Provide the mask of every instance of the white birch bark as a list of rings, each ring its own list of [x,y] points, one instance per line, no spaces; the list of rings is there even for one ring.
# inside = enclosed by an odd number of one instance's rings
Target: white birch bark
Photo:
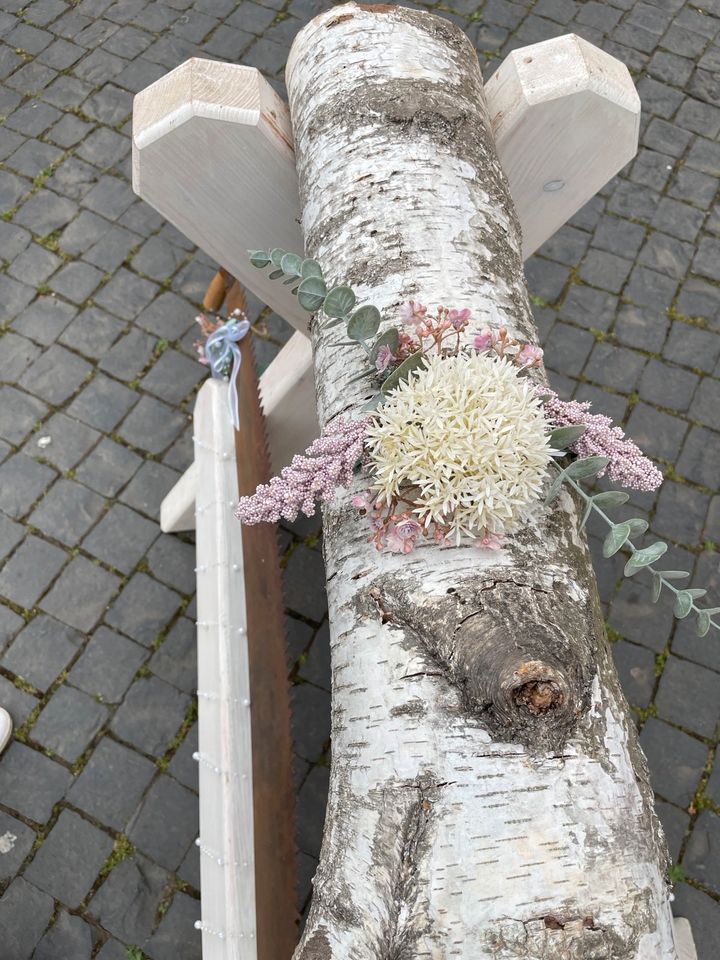
[[[612,665],[587,547],[577,528],[576,508],[568,495],[498,553],[424,546],[408,557],[376,552],[345,493],[323,511],[332,653],[332,773],[324,839],[306,931],[295,955],[298,960],[407,960],[418,957],[472,960],[675,960],[664,840],[653,807],[646,766]],[[307,254],[319,259],[330,279],[348,281],[392,321],[405,298],[471,308],[477,321],[500,318],[518,337],[536,339],[521,266],[519,229],[488,129],[477,57],[465,36],[446,20],[397,7],[344,5],[324,13],[305,28],[295,41],[287,68]],[[361,370],[360,351],[338,346],[343,328],[322,330],[312,324],[320,423],[358,413],[366,396],[360,384],[348,382]]]

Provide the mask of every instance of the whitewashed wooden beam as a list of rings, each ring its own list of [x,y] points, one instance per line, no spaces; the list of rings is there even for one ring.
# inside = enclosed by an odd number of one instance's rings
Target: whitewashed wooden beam
[[[675,939],[678,952],[679,960],[698,960],[698,957],[689,921],[684,918],[674,918],[674,927]]]
[[[247,248],[280,246],[302,252],[303,243],[299,225],[299,202],[288,108],[257,69],[197,58],[192,58],[135,96],[133,111],[133,190],[281,316],[301,331],[307,330],[308,314],[300,309],[288,286],[268,280],[269,271],[259,271],[248,263]]]
[[[239,495],[234,432],[228,413],[226,383],[212,378],[204,384],[198,395],[194,413],[195,455],[199,495],[196,507],[198,522],[196,528],[199,746],[197,755],[200,779],[200,834],[202,903],[202,951],[204,960],[257,960],[255,894],[253,783],[249,669],[242,530],[232,514]]]
[[[280,351],[261,376],[259,386],[273,471],[277,473],[290,462],[296,453],[305,449],[319,434],[312,369],[312,356],[309,338],[296,332]],[[197,463],[195,460],[168,493],[161,504],[160,519],[161,530],[168,533],[195,529],[195,502],[199,479]],[[227,408],[223,415],[227,418]]]
[[[486,83],[485,94],[500,161],[509,181],[510,191],[521,226],[525,260],[602,188],[637,152],[641,103],[626,65],[573,33],[515,50],[505,60]]]

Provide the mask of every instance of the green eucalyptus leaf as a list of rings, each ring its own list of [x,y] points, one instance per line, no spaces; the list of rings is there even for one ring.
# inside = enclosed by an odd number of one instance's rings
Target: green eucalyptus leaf
[[[347,332],[349,339],[361,342],[368,340],[376,334],[381,321],[381,316],[378,308],[369,304],[358,309],[352,316],[348,322],[347,328]]]
[[[421,351],[417,351],[406,359],[393,370],[383,383],[381,389],[382,393],[386,396],[415,370],[421,368],[424,364],[424,356]]]
[[[282,269],[278,269],[273,271],[269,275],[269,279],[274,280],[278,279],[284,276]]]
[[[657,573],[653,572],[652,577],[652,600],[655,604],[659,599],[661,593],[663,582],[662,577]]]
[[[344,318],[354,308],[356,301],[356,296],[350,287],[346,286],[336,286],[330,290],[326,297],[323,309],[327,316],[333,318]]]
[[[707,610],[700,610],[697,616],[696,625],[696,632],[699,637],[704,637],[709,631],[711,624],[711,617]]]
[[[609,461],[608,458],[600,456],[593,456],[576,460],[569,464],[566,470],[567,475],[575,479],[592,477],[596,475],[606,467]]]
[[[677,594],[673,610],[674,615],[679,619],[684,619],[691,611],[693,604],[693,599],[689,591],[682,591]]]
[[[692,588],[688,588],[685,592],[687,592],[693,599],[697,599],[707,595],[707,589]]]
[[[691,575],[685,571],[670,570],[668,571],[658,571],[664,579],[669,581],[683,579],[688,577]]]
[[[391,327],[377,338],[371,350],[371,358],[374,362],[381,348],[385,346],[389,347],[392,352],[396,350],[399,344],[399,330],[395,327]]]
[[[603,557],[608,558],[616,554],[626,542],[630,535],[630,527],[628,523],[620,523],[612,526],[607,535],[603,543]]]
[[[318,261],[311,259],[306,259],[302,261],[300,273],[303,278],[315,277],[323,279],[322,269]]]
[[[271,262],[270,254],[268,252],[261,250],[248,251],[250,261],[252,265],[259,268],[263,268]]]
[[[658,541],[648,546],[633,553],[625,565],[624,572],[625,576],[629,577],[634,575],[640,569],[651,564],[661,557],[668,549],[667,544],[661,541]]]
[[[631,533],[631,537],[635,537],[640,536],[646,532],[648,528],[648,523],[646,520],[639,518],[633,518],[626,521],[630,525]]]
[[[593,504],[602,508],[619,506],[625,503],[629,500],[629,494],[621,491],[613,491],[600,492],[592,497]]]
[[[386,398],[381,394],[377,394],[370,399],[362,408],[363,411],[368,411],[375,410]]]
[[[592,501],[588,501],[585,508],[580,524],[579,529],[583,530],[592,512]]]
[[[558,495],[565,479],[566,473],[564,469],[553,481],[549,488],[544,502],[546,506],[553,502]]]
[[[327,290],[323,280],[315,276],[310,276],[303,280],[298,287],[298,301],[300,306],[308,312],[316,312],[321,308],[324,302]]]
[[[282,264],[282,258],[286,255],[286,251],[280,248],[275,248],[270,251],[270,259],[273,265],[278,268],[281,268]]]
[[[586,431],[587,427],[584,425],[574,425],[570,426],[565,426],[554,429],[550,434],[549,440],[551,448],[555,450],[563,450],[578,440]]]
[[[291,277],[297,277],[301,275],[302,258],[296,254],[292,253],[285,253],[281,260],[280,266],[284,273]]]

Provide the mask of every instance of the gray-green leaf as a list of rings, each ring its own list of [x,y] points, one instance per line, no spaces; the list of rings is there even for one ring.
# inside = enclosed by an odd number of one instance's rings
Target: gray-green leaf
[[[386,398],[381,394],[377,394],[370,399],[362,408],[363,411],[368,411],[375,410],[380,404],[384,402]]]
[[[278,269],[273,271],[269,275],[269,279],[274,280],[278,279],[284,276],[282,269]]]
[[[691,611],[693,604],[693,599],[689,591],[681,591],[676,597],[673,611],[675,616],[679,619],[685,618]]]
[[[685,591],[694,599],[701,598],[707,594],[707,589],[690,588]]]
[[[346,286],[338,286],[331,289],[327,295],[323,308],[326,315],[332,318],[343,318],[352,310],[356,302],[356,296],[350,287]]]
[[[424,365],[424,356],[421,351],[417,351],[396,367],[383,383],[381,389],[383,394],[386,395],[392,391],[402,381],[408,378],[412,371],[421,367]]]
[[[573,461],[566,469],[566,475],[577,479],[590,477],[596,475],[606,467],[609,461],[607,457],[593,456]]]
[[[271,262],[269,253],[261,250],[254,250],[252,251],[248,251],[251,264],[256,267],[261,268],[265,267]]]
[[[587,427],[584,425],[573,425],[556,428],[552,431],[549,438],[551,448],[555,450],[563,450],[578,440],[586,431]]]
[[[608,507],[613,507],[621,505],[629,500],[629,494],[621,491],[613,491],[600,492],[592,497],[593,503],[601,508]]]
[[[297,277],[301,275],[302,258],[298,255],[293,253],[286,253],[282,258],[280,266],[284,273],[290,277]]]
[[[628,523],[620,523],[612,526],[605,539],[603,545],[603,556],[608,559],[619,551],[625,543],[630,535],[630,527]]]
[[[663,581],[661,576],[657,573],[653,572],[652,577],[652,600],[655,604],[659,599],[661,593]]]
[[[298,287],[298,302],[303,309],[309,312],[314,312],[320,309],[324,302],[327,290],[324,281],[318,277],[314,276],[310,276],[303,280]]]
[[[699,637],[704,637],[709,631],[711,624],[711,618],[709,613],[705,610],[700,610],[697,616],[696,625],[696,632]]]
[[[668,571],[658,571],[663,577],[665,579],[670,581],[675,580],[683,579],[688,577],[691,575],[685,571],[670,570]]]
[[[322,269],[319,263],[313,259],[306,259],[302,261],[300,274],[303,278],[316,277],[322,279],[323,277]]]
[[[381,321],[381,316],[377,307],[371,305],[367,305],[360,308],[353,314],[348,323],[347,330],[348,337],[353,340],[360,342],[366,341],[376,334]]]
[[[657,541],[647,547],[637,551],[631,555],[625,566],[624,571],[625,576],[630,577],[640,569],[651,564],[661,557],[668,549],[667,544],[661,541]]]
[[[283,257],[286,255],[286,251],[280,248],[275,248],[270,251],[270,259],[273,265],[278,268],[281,268],[282,262]]]
[[[640,536],[646,532],[648,528],[648,523],[646,520],[639,518],[632,518],[627,521],[630,527],[632,537]]]

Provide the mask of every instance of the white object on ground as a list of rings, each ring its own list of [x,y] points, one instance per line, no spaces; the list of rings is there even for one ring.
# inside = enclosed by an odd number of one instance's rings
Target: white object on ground
[[[0,754],[8,744],[12,736],[13,728],[13,724],[12,719],[8,711],[4,708],[0,707]]]

